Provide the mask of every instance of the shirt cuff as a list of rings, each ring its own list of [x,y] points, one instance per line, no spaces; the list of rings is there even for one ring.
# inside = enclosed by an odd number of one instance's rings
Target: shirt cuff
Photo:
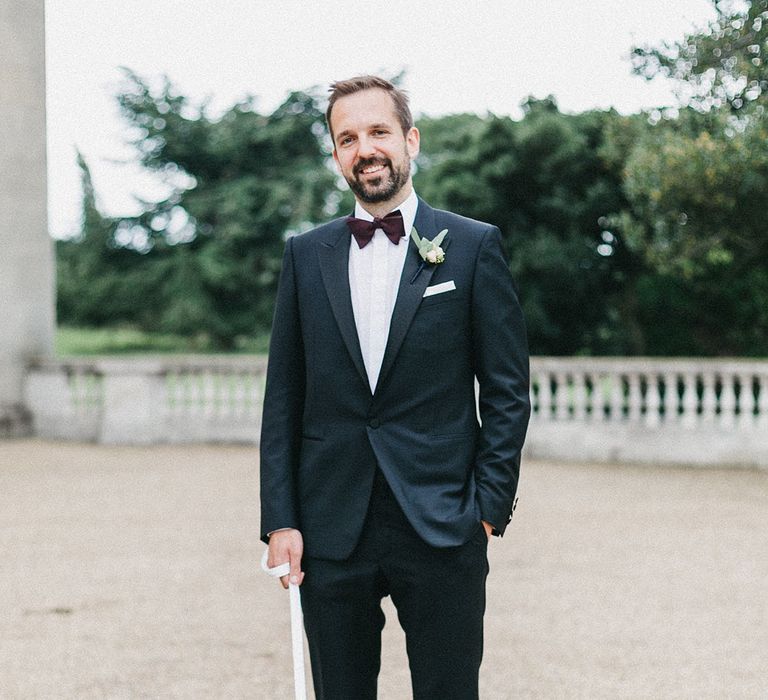
[[[289,530],[294,528],[285,527],[283,528],[279,528],[268,533],[267,532],[267,537],[271,537],[273,533]]]

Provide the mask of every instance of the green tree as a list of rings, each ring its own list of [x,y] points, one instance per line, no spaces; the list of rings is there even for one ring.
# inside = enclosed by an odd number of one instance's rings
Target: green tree
[[[235,106],[216,121],[207,116],[204,107],[196,111],[185,98],[176,94],[168,82],[155,94],[135,74],[126,73],[127,85],[118,98],[127,120],[137,129],[136,143],[143,165],[176,183],[167,199],[147,206],[138,220],[155,247],[180,246],[168,229],[181,210],[188,218],[181,262],[168,289],[166,303],[173,304],[191,285],[194,298],[164,314],[164,331],[187,332],[193,327],[208,334],[224,347],[231,346],[236,338],[269,327],[285,235],[298,232],[327,217],[334,204],[328,197],[334,188],[334,177],[327,166],[327,155],[321,144],[323,116],[311,94],[295,91],[269,116],[254,112],[252,99]]]
[[[424,138],[416,184],[419,192],[435,204],[500,225],[526,314],[532,351],[538,354],[611,353],[642,352],[644,337],[636,319],[633,282],[640,266],[639,258],[625,247],[618,234],[608,230],[606,215],[622,205],[621,163],[609,161],[600,154],[606,128],[619,118],[615,112],[590,112],[579,115],[563,115],[552,98],[541,100],[529,99],[524,106],[524,118],[519,121],[497,116],[456,115],[418,122]]]
[[[689,35],[681,42],[652,49],[635,49],[636,70],[651,78],[661,74],[679,81],[682,109],[674,118],[661,119],[655,126],[637,130],[625,151],[624,188],[628,206],[609,219],[629,244],[657,274],[653,282],[646,278],[639,287],[645,313],[643,322],[658,345],[675,354],[732,354],[765,355],[768,348],[768,283],[768,236],[763,221],[768,199],[768,121],[764,110],[766,75],[762,54],[765,44],[768,2],[757,1],[749,3],[715,3],[718,18],[703,32]]]
[[[764,213],[768,204],[768,131],[761,122],[752,122],[742,131],[728,135],[722,131],[702,130],[695,132],[663,126],[652,129],[635,144],[626,162],[625,190],[632,207],[632,214],[624,217],[619,224],[635,247],[642,249],[653,266],[663,272],[676,271],[687,277],[709,273],[714,266],[764,261],[768,255],[768,237],[764,225]]]
[[[141,164],[164,180],[168,194],[159,201],[143,201],[140,215],[113,221],[99,217],[87,182],[84,240],[62,245],[65,264],[86,266],[77,277],[65,274],[63,288],[62,318],[88,323],[133,322],[143,329],[204,336],[223,349],[234,347],[239,338],[269,329],[285,237],[308,228],[336,212],[335,178],[328,166],[328,154],[323,145],[323,116],[313,95],[294,91],[271,115],[256,113],[252,99],[244,100],[216,119],[208,115],[206,104],[198,108],[176,92],[168,80],[156,91],[133,72],[126,71],[125,84],[117,99],[132,130]],[[80,296],[109,297],[98,314],[78,312],[75,299]],[[130,290],[122,264],[130,266]],[[110,288],[102,294],[97,290],[101,285]]]
[[[703,31],[696,31],[687,35],[680,41],[668,42],[656,47],[634,47],[633,61],[636,72],[650,80],[662,75],[676,81],[681,103],[703,111],[726,106],[736,112],[758,107],[762,110],[768,100],[768,64],[765,59],[768,46],[768,0],[712,0],[716,16]]]
[[[146,269],[141,255],[118,244],[114,236],[116,222],[102,216],[98,209],[90,171],[82,155],[78,153],[77,160],[80,171],[83,195],[81,233],[77,238],[56,241],[57,277],[57,313],[59,322],[85,326],[109,325],[117,320],[129,323],[138,323],[141,313],[142,292],[148,293]]]

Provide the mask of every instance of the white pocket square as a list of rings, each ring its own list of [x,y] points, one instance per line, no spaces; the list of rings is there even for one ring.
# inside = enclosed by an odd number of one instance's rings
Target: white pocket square
[[[455,290],[456,286],[453,280],[449,281],[427,287],[424,292],[423,297],[428,297],[433,295]]]

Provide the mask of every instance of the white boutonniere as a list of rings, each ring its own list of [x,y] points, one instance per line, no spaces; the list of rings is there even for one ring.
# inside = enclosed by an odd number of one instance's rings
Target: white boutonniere
[[[418,248],[420,256],[425,263],[434,264],[439,264],[444,262],[445,258],[444,250],[440,247],[449,229],[444,229],[436,236],[431,240],[419,236],[414,226],[411,231],[411,237]]]

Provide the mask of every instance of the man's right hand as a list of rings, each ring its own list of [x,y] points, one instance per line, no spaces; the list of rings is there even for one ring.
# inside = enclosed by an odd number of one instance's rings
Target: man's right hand
[[[303,539],[300,531],[296,529],[286,529],[273,532],[269,537],[267,565],[272,568],[290,561],[290,573],[279,578],[283,586],[287,590],[290,581],[301,586],[305,573],[301,570],[301,561],[303,553]]]

